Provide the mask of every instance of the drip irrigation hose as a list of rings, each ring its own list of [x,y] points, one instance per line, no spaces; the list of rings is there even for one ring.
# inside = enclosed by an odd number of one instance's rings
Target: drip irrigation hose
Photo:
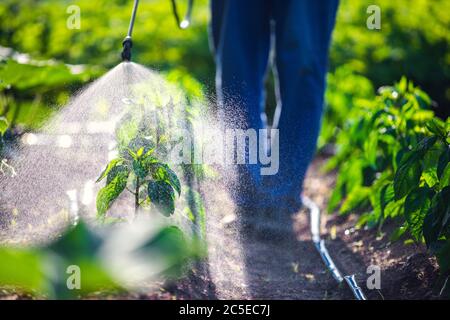
[[[180,20],[180,16],[178,13],[177,5],[176,0],[171,0],[173,14],[176,21],[177,26],[181,29],[185,29],[188,28],[191,22],[191,17],[193,4],[193,0],[188,0],[188,5],[186,13],[183,19],[184,20]]]
[[[338,269],[332,259],[325,245],[325,241],[320,237],[320,210],[316,203],[315,203],[309,198],[305,196],[302,196],[302,201],[306,208],[307,207],[310,213],[310,229],[312,237],[312,240],[322,259],[335,280],[340,284],[345,282],[348,286],[357,300],[367,300],[366,296],[356,282],[355,275],[350,275],[342,276],[342,273]]]

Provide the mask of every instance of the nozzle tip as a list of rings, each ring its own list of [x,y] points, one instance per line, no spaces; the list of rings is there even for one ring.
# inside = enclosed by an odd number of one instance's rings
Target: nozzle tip
[[[130,61],[131,59],[131,54],[132,42],[131,37],[127,36],[123,41],[122,43],[123,47],[122,54],[121,52],[122,61]]]

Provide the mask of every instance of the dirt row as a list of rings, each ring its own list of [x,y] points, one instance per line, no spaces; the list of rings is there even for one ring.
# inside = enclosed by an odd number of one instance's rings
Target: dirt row
[[[374,230],[359,229],[355,227],[358,218],[356,214],[342,216],[326,213],[326,205],[335,181],[334,173],[324,174],[321,169],[325,159],[317,158],[312,164],[305,182],[305,194],[314,200],[322,210],[321,230],[328,249],[339,269],[345,275],[354,274],[359,285],[369,299],[437,299],[435,284],[439,273],[436,260],[428,254],[424,246],[415,244],[405,245],[402,240],[391,243],[388,237],[395,226],[388,224],[384,226],[381,234],[377,234]],[[217,298],[248,299],[353,299],[353,295],[345,285],[338,286],[325,267],[311,241],[309,217],[305,209],[295,215],[292,234],[286,236],[280,241],[264,241],[250,237],[241,238],[243,256],[240,267],[246,283],[221,286],[229,289],[218,289],[207,269],[214,269],[214,262],[199,267],[190,279],[172,284],[168,289],[176,299],[213,299]],[[380,268],[380,289],[369,289],[366,282],[372,273],[368,268],[371,264]],[[232,254],[223,254],[223,260],[229,260],[228,265],[237,262],[230,258]],[[234,273],[228,272],[228,279],[233,277]],[[222,268],[227,268],[222,260]],[[220,250],[226,250],[223,246]]]
[[[283,238],[276,241],[265,240],[249,235],[244,235],[236,224],[237,219],[229,199],[220,198],[208,204],[208,258],[193,265],[188,277],[174,281],[163,281],[151,284],[152,290],[131,293],[113,294],[99,292],[90,298],[127,299],[284,299],[302,300],[353,299],[353,296],[346,286],[339,286],[326,269],[311,240],[309,218],[307,211],[303,209],[294,216],[291,230]],[[438,273],[437,263],[427,252],[423,246],[414,244],[406,245],[401,241],[390,243],[389,235],[394,226],[387,224],[378,236],[375,231],[354,228],[358,218],[356,214],[343,216],[335,214],[328,215],[325,211],[329,196],[334,184],[335,175],[321,172],[324,160],[318,157],[312,164],[305,182],[305,194],[315,201],[322,210],[322,234],[331,255],[343,275],[355,274],[358,283],[369,299],[432,299],[437,298],[435,285]],[[380,290],[367,288],[366,281],[370,275],[366,270],[371,264],[380,268],[381,286]],[[29,299],[29,295],[19,294],[10,288],[0,288],[0,299]]]

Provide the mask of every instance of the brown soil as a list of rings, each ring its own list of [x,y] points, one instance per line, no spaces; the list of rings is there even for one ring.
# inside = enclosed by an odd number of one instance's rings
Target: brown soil
[[[356,214],[341,216],[335,214],[326,214],[326,205],[335,181],[335,174],[325,174],[320,170],[325,160],[317,157],[310,169],[305,184],[305,194],[318,204],[322,212],[322,235],[331,256],[344,276],[354,274],[359,285],[369,299],[436,299],[435,286],[438,274],[438,268],[435,258],[429,255],[424,246],[415,244],[405,245],[402,240],[391,243],[388,237],[395,226],[391,223],[384,226],[381,234],[377,235],[376,231],[354,228],[358,218]],[[279,241],[263,241],[249,236],[242,239],[243,267],[247,283],[228,286],[232,288],[218,294],[210,275],[204,269],[186,280],[171,285],[169,289],[179,299],[212,299],[216,298],[247,299],[353,299],[353,295],[345,285],[338,285],[328,272],[311,241],[309,219],[307,212],[302,210],[295,217],[291,233]],[[366,269],[370,265],[378,266],[381,271],[381,290],[367,288],[366,282],[369,276]],[[223,259],[234,260],[228,254]]]
[[[404,245],[404,238],[394,242],[390,242],[390,236],[395,227],[394,223],[389,223],[383,226],[381,233],[377,234],[376,230],[368,230],[355,228],[358,218],[356,214],[340,216],[335,213],[330,215],[325,214],[327,200],[334,183],[335,174],[322,174],[320,169],[325,160],[318,158],[312,165],[306,185],[308,185],[307,194],[318,203],[322,210],[323,238],[326,239],[326,244],[329,251],[342,273],[347,274],[355,274],[359,284],[369,299],[432,299],[437,297],[434,293],[439,270],[435,258],[431,256],[423,245],[413,244]],[[366,272],[369,265],[379,266],[381,271],[381,290],[367,289],[366,280],[371,275]]]

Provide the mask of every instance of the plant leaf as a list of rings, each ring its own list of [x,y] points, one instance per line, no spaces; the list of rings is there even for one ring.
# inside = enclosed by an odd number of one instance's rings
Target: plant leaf
[[[140,149],[136,152],[136,156],[139,158],[143,155],[144,151],[144,147],[143,147],[139,148]]]
[[[389,183],[382,188],[380,192],[380,207],[381,215],[384,219],[385,215],[385,211],[384,213],[386,207],[390,202],[394,200],[395,197],[393,185],[392,183]]]
[[[178,194],[180,197],[181,191],[181,184],[179,179],[175,172],[167,166],[166,169],[168,180],[171,185],[175,190]]]
[[[113,168],[124,160],[120,159],[122,158],[118,158],[111,160],[101,174],[96,181],[97,183],[104,179]]]
[[[436,168],[429,168],[422,172],[422,177],[430,188],[436,185],[439,181],[436,171]]]
[[[405,217],[408,224],[408,228],[413,237],[418,241],[422,238],[423,223],[424,219],[430,207],[431,203],[431,199],[433,195],[432,190],[426,187],[422,187],[412,191],[405,199],[404,212]]]
[[[4,117],[0,117],[0,137],[5,133],[8,128],[9,125],[7,119]]]
[[[168,182],[161,180],[151,181],[148,184],[148,195],[151,201],[160,212],[165,216],[169,216],[173,214],[175,209],[175,196],[173,188]]]
[[[366,187],[357,187],[352,190],[348,195],[344,201],[340,209],[340,213],[347,213],[352,210],[358,208],[360,208],[367,204],[369,200],[370,192],[370,188]]]
[[[148,170],[142,161],[140,159],[138,160],[133,160],[133,170],[136,175],[137,176],[142,179],[143,179],[147,176],[148,172]]]
[[[427,122],[426,126],[431,132],[440,137],[446,137],[446,132],[444,124],[439,120],[434,118],[430,120],[432,121]]]
[[[409,193],[412,189],[418,185],[420,179],[421,173],[421,167],[419,161],[419,159],[415,156],[408,158],[399,168],[395,174],[394,181],[394,187],[395,197],[397,200],[402,198]]]
[[[119,170],[115,175],[104,187],[100,189],[97,195],[96,203],[97,211],[97,217],[103,217],[112,204],[122,192],[126,187],[129,174],[129,170]]]
[[[426,216],[424,220],[423,227],[423,233],[427,246],[429,247],[439,239],[442,230],[448,227],[448,225],[450,218],[450,206],[448,200],[450,197],[450,187],[446,187],[443,189],[433,197],[431,207]]]
[[[449,162],[444,169],[441,176],[439,183],[439,188],[442,189],[445,187],[450,185],[450,162]]]
[[[445,148],[443,152],[441,154],[438,161],[437,170],[437,174],[439,178],[440,178],[443,173],[445,168],[450,162],[450,150],[446,145]]]
[[[136,153],[134,152],[129,148],[127,148],[127,150],[129,154],[132,158],[132,159],[136,160],[138,157]]]

